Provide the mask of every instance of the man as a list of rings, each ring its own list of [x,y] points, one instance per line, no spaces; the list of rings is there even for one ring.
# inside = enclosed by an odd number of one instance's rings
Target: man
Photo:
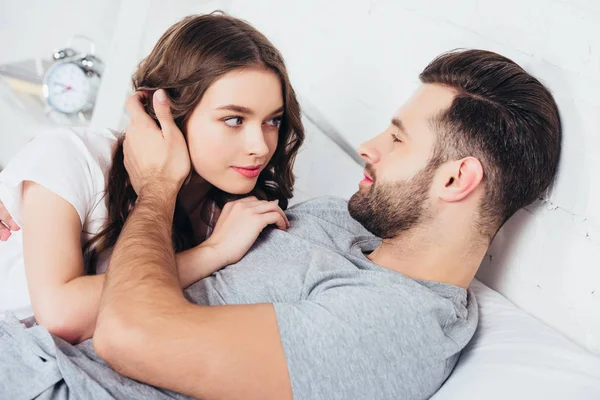
[[[444,382],[477,327],[477,305],[467,290],[493,237],[507,219],[546,190],[555,175],[560,154],[561,128],[557,106],[546,88],[510,60],[490,52],[475,50],[442,54],[419,75],[423,84],[394,115],[388,129],[359,148],[366,162],[365,177],[349,202],[328,198],[305,203],[287,211],[292,227],[287,231],[267,230],[241,261],[193,285],[184,296],[178,282],[170,230],[176,194],[191,167],[182,135],[171,120],[168,105],[153,99],[162,130],[153,128],[139,103],[128,104],[139,126],[126,140],[127,168],[139,197],[116,246],[109,266],[93,343],[97,354],[118,372],[135,380],[203,399],[417,399],[430,397]],[[141,392],[148,387],[140,385],[140,393],[157,398],[165,392]],[[118,385],[103,383],[111,394],[120,393]],[[79,361],[78,369],[92,370]]]

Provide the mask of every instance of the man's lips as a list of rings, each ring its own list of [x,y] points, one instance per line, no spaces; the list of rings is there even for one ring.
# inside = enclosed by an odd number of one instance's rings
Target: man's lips
[[[260,173],[261,171],[262,165],[256,165],[254,166],[237,167],[235,166],[231,168],[235,170],[235,171],[239,173],[243,176],[249,178],[253,178],[257,177]]]
[[[360,183],[363,184],[372,184],[373,182],[373,180],[368,174],[364,173],[364,176]]]

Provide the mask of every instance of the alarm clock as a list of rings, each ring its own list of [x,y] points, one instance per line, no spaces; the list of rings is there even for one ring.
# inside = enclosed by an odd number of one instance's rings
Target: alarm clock
[[[69,46],[53,53],[53,63],[46,71],[43,80],[42,92],[47,105],[53,110],[66,115],[85,113],[92,110],[97,96],[100,81],[104,68],[103,63],[95,54],[95,46],[92,41],[84,36],[78,35],[74,37],[88,40],[91,44],[89,52],[78,52]]]

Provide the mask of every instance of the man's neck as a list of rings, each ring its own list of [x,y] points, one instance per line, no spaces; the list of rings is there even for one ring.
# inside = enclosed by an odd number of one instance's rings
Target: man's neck
[[[473,237],[466,234],[460,234],[458,230],[451,235],[438,233],[441,231],[430,228],[407,231],[400,236],[392,239],[384,239],[379,247],[367,256],[373,262],[384,267],[401,273],[414,279],[446,283],[466,288],[470,285],[487,250],[488,246],[484,244],[474,245]]]

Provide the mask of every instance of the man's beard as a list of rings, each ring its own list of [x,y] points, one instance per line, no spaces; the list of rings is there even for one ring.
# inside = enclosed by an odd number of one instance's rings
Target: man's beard
[[[360,223],[369,231],[380,238],[385,239],[396,237],[401,233],[409,230],[420,224],[427,216],[426,203],[435,171],[430,164],[422,170],[410,180],[391,183],[384,183],[378,184],[371,168],[367,165],[367,172],[375,179],[368,191],[364,192],[358,191],[351,198],[348,204],[350,215]]]

